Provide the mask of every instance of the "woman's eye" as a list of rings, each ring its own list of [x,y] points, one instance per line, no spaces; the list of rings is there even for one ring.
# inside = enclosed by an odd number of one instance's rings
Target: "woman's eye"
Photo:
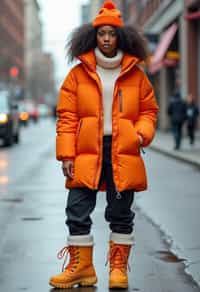
[[[105,34],[102,32],[98,32],[99,37],[100,36],[103,36]]]

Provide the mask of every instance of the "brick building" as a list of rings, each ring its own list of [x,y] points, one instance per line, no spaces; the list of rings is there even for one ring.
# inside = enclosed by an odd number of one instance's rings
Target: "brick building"
[[[192,93],[195,99],[199,106],[200,108],[200,1],[198,0],[185,0],[185,13],[184,17],[187,24],[187,45],[188,43],[187,52],[187,57],[188,77],[188,92]]]
[[[0,0],[0,82],[5,83],[9,82],[10,77],[9,76],[9,72],[12,67],[16,67],[19,73],[18,78],[19,82],[23,84],[24,80],[24,5],[23,0],[17,0],[13,1],[5,0]]]

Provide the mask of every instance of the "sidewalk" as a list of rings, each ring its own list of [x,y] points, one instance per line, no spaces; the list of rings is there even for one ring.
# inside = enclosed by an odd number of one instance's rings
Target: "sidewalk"
[[[170,132],[165,132],[157,131],[156,135],[150,147],[153,150],[155,150],[164,154],[168,156],[179,160],[190,164],[200,169],[200,132],[199,130],[196,134],[196,138],[195,145],[190,146],[188,137],[184,137],[182,142],[181,149],[179,150],[174,150],[173,147],[173,140],[172,133]]]

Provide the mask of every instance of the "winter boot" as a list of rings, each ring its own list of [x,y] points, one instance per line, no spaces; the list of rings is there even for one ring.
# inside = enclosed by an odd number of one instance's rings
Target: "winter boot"
[[[84,240],[87,238],[93,238],[90,236],[70,236],[68,241],[69,245],[64,247],[58,254],[58,258],[61,259],[66,255],[63,266],[62,273],[61,273],[50,278],[49,284],[54,287],[59,288],[64,288],[62,289],[71,288],[77,284],[81,286],[90,286],[94,285],[97,281],[96,273],[93,264],[92,259],[93,247],[90,241]],[[66,258],[68,253],[70,257],[68,265],[65,267]]]
[[[119,233],[120,239],[116,241],[118,242],[110,240],[110,246],[109,259],[110,263],[109,284],[109,288],[128,288],[128,277],[127,273],[128,259],[130,253],[132,242],[132,236],[127,234],[128,235],[120,234]],[[115,233],[111,233],[111,238],[116,236],[117,234],[117,239],[119,234]],[[123,240],[123,238],[126,238],[126,236],[128,240]],[[121,242],[126,242],[126,244],[125,244]]]

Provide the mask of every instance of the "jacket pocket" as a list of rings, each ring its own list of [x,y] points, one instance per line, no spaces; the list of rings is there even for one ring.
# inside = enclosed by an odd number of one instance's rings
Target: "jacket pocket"
[[[140,145],[139,138],[133,124],[131,120],[121,118],[120,120],[119,118],[119,126],[118,145],[118,153],[121,154],[140,155]]]
[[[133,138],[135,142],[136,143],[134,143],[138,153],[139,155],[140,153],[141,148],[140,150],[141,147],[140,146],[140,142],[138,134],[132,122],[133,130]]]

